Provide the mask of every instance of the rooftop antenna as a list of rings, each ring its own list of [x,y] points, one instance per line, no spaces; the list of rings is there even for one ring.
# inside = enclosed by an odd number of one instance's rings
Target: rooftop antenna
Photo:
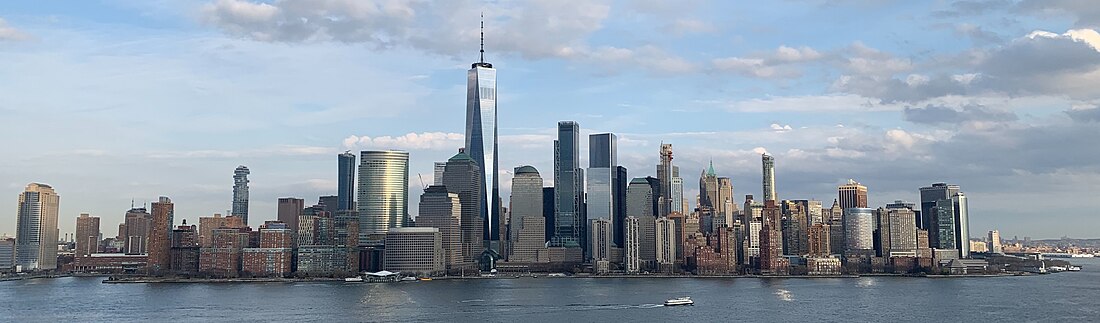
[[[481,34],[480,32],[481,37],[480,56],[479,63],[484,63],[484,51],[485,53],[484,46],[484,12],[482,12],[481,15]]]

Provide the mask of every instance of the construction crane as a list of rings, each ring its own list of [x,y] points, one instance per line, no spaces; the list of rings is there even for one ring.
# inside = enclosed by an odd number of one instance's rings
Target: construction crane
[[[427,188],[427,186],[426,186],[422,176],[419,172],[417,175],[421,184],[421,185],[423,188]]]

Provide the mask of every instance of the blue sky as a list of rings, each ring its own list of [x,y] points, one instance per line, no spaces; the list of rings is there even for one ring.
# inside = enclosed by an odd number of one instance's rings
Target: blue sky
[[[377,1],[233,0],[165,1],[107,0],[99,1],[21,1],[0,3],[0,141],[7,152],[0,157],[0,195],[15,199],[29,181],[49,183],[61,194],[61,232],[72,232],[79,212],[101,216],[104,236],[113,236],[132,198],[139,204],[165,194],[176,202],[177,218],[193,220],[229,209],[233,170],[239,163],[252,168],[252,219],[274,219],[276,198],[294,195],[308,200],[335,193],[336,154],[345,150],[400,149],[411,152],[412,171],[430,180],[432,162],[445,160],[462,145],[466,70],[477,57],[479,14],[485,12],[487,57],[498,69],[501,169],[533,164],[551,184],[553,127],[560,120],[577,120],[585,133],[614,132],[620,135],[620,160],[633,176],[654,175],[660,142],[672,143],[690,198],[696,194],[695,175],[712,159],[720,175],[732,177],[736,196],[760,193],[760,151],[776,155],[779,197],[834,200],[836,187],[852,177],[868,186],[875,207],[897,199],[916,201],[918,188],[940,180],[961,185],[971,200],[973,237],[995,228],[1007,237],[1097,237],[1100,184],[1100,89],[1100,9],[1087,1],[775,1],[761,4],[720,1]],[[0,215],[0,233],[14,234],[15,207]],[[410,213],[422,187],[415,175],[410,178]],[[504,173],[502,184],[506,200],[510,174]]]

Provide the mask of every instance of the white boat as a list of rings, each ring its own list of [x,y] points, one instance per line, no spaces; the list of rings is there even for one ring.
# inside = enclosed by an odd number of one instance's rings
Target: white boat
[[[688,305],[692,305],[695,303],[689,298],[691,297],[679,297],[681,298],[676,298],[667,300],[665,301],[664,306],[675,306]]]
[[[1047,268],[1049,269],[1048,270],[1052,272],[1059,272],[1066,271],[1067,269],[1066,267],[1060,266],[1051,266]]]
[[[417,281],[417,278],[415,277],[411,277],[412,276],[408,277],[404,277],[399,280],[403,281]]]
[[[358,276],[354,277],[351,277],[345,278],[344,282],[363,282],[364,280],[362,277]]]
[[[1073,266],[1071,265],[1066,268],[1067,271],[1081,271],[1081,267],[1079,266]]]

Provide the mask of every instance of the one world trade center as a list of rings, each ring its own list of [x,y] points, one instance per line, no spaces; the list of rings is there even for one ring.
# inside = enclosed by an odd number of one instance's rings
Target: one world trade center
[[[486,249],[481,258],[482,268],[491,269],[496,259],[500,257],[501,246],[500,235],[500,209],[497,148],[496,71],[492,65],[484,60],[484,22],[482,22],[482,38],[479,62],[473,63],[468,73],[468,82],[465,143],[466,151],[479,165],[483,179],[479,201]]]

